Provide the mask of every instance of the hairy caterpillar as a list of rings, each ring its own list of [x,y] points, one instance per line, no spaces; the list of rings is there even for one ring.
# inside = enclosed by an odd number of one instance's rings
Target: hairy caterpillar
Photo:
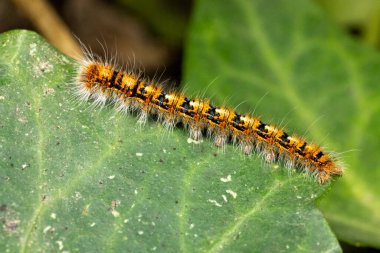
[[[200,140],[205,129],[212,138],[217,146],[223,146],[229,140],[239,145],[244,153],[259,152],[267,162],[273,162],[277,160],[283,161],[288,168],[300,168],[315,178],[320,183],[326,183],[335,175],[342,175],[343,167],[329,154],[322,151],[321,147],[308,143],[304,139],[288,134],[281,128],[265,123],[253,115],[240,114],[229,108],[213,105],[206,99],[190,98],[177,91],[167,91],[160,85],[145,79],[139,74],[122,70],[94,56],[87,52],[87,56],[81,61],[76,73],[75,82],[76,92],[79,98],[84,101],[92,100],[95,105],[103,105],[108,101],[114,103],[117,109],[124,112],[137,111],[139,115],[139,122],[145,122],[149,115],[157,115],[159,120],[166,126],[170,128],[180,122],[189,130],[191,139]]]

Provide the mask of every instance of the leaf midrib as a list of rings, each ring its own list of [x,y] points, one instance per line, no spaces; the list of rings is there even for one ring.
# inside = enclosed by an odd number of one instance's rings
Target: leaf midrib
[[[282,182],[275,180],[265,195],[263,195],[259,201],[255,202],[253,206],[246,212],[242,214],[236,218],[236,222],[231,227],[227,228],[220,238],[212,247],[212,248],[207,251],[209,253],[217,253],[223,250],[225,245],[227,245],[232,240],[234,236],[246,221],[252,218],[258,211],[262,210],[262,208],[265,204],[267,199],[274,195],[278,190],[282,188],[293,180],[295,178],[290,178],[287,180]]]
[[[37,205],[33,213],[31,218],[27,224],[25,236],[20,238],[21,242],[20,252],[25,253],[27,249],[33,233],[33,229],[37,224],[42,211],[44,206],[44,203],[41,198],[42,194],[42,184],[43,172],[45,167],[45,163],[43,158],[44,156],[45,136],[44,132],[42,130],[41,115],[39,110],[41,106],[41,98],[37,94],[33,94],[35,99],[32,100],[34,104],[34,115],[33,113],[35,119],[38,136],[37,140],[36,157],[36,162],[38,170],[38,176],[36,180],[36,184],[37,200]],[[20,40],[25,36],[20,36]]]
[[[100,168],[104,161],[108,158],[116,155],[114,151],[120,143],[117,137],[112,143],[112,145],[103,145],[108,149],[100,154],[102,154],[96,162],[92,163],[92,167],[86,168],[86,173],[81,173],[76,176],[73,176],[74,180],[70,180],[67,184],[61,187],[65,191],[57,191],[57,193],[49,197],[49,201],[45,204],[39,197],[37,201],[39,203],[35,209],[26,229],[24,239],[23,241],[21,237],[21,243],[20,252],[25,253],[27,250],[31,240],[34,238],[33,232],[33,228],[36,228],[41,220],[40,217],[43,216],[47,206],[52,206],[52,204],[61,199],[62,196],[68,196],[68,193],[72,191],[83,179],[87,178],[89,174],[95,171]],[[38,132],[37,149],[37,162],[39,170],[38,182],[36,186],[37,186],[38,196],[41,196],[41,187],[39,187],[42,181],[43,173],[45,167],[44,160],[44,155],[43,153],[45,136],[41,122],[41,116],[38,109],[40,108],[41,104],[40,97],[36,95],[37,100],[34,100],[35,115]],[[118,137],[118,134],[114,135]]]

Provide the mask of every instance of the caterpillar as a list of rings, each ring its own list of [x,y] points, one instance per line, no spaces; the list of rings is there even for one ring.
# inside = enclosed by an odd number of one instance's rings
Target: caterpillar
[[[75,92],[81,101],[87,101],[92,100],[95,105],[103,106],[107,101],[115,104],[117,110],[125,112],[137,111],[139,115],[138,122],[145,122],[150,115],[157,115],[158,120],[162,122],[166,127],[171,128],[181,122],[189,132],[192,140],[200,140],[203,136],[203,132],[207,132],[209,136],[213,137],[216,146],[224,146],[229,140],[239,146],[246,155],[255,152],[261,154],[266,162],[283,161],[287,168],[299,168],[314,178],[321,184],[329,182],[334,175],[340,176],[343,172],[343,166],[330,154],[323,151],[321,147],[307,142],[302,138],[287,133],[281,128],[265,123],[258,117],[246,114],[241,114],[227,107],[213,105],[208,99],[191,98],[177,91],[168,91],[158,84],[143,77],[141,73],[137,74],[132,71],[125,71],[111,63],[87,53],[86,57],[80,59],[75,78]]]

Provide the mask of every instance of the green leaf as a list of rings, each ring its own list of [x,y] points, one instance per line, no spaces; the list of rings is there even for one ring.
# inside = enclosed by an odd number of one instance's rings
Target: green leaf
[[[217,4],[212,1],[198,1],[189,35],[189,42],[186,55],[186,83],[190,83],[189,90],[193,91],[202,90],[208,87],[207,94],[215,97],[219,103],[228,97],[228,105],[235,106],[245,102],[238,107],[241,112],[256,109],[255,113],[262,116],[263,120],[287,126],[286,128],[307,136],[312,141],[338,153],[347,168],[346,172],[320,204],[334,231],[341,239],[351,243],[380,247],[380,174],[380,166],[378,155],[380,148],[380,106],[379,77],[380,58],[378,53],[353,41],[332,25],[323,12],[311,1],[298,0],[292,1],[281,0],[275,1],[258,0],[254,1],[234,0],[227,5]]]
[[[299,173],[291,173],[276,165],[265,165],[257,155],[247,157],[229,144],[224,153],[207,140],[198,145],[188,144],[185,129],[179,129],[169,132],[156,122],[150,121],[143,127],[137,127],[135,117],[117,114],[111,106],[98,110],[91,109],[88,103],[79,103],[73,94],[73,79],[76,63],[57,52],[35,33],[24,31],[13,31],[0,36],[0,129],[0,178],[1,182],[0,199],[0,219],[3,225],[0,234],[0,252],[55,252],[59,251],[80,252],[264,252],[340,252],[339,245],[320,212],[315,207],[315,199],[326,189]]]

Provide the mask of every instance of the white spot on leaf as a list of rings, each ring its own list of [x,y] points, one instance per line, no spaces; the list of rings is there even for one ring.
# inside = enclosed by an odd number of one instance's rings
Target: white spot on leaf
[[[231,175],[227,175],[227,176],[223,178],[224,177],[220,178],[220,181],[224,182],[224,183],[232,181]]]
[[[188,138],[187,141],[187,143],[191,144],[191,143],[195,144],[199,144],[203,142],[202,138],[201,140],[195,140],[191,138]]]
[[[56,242],[58,245],[58,249],[61,250],[62,250],[64,246],[63,245],[63,241],[56,241]]]
[[[33,57],[34,56],[35,56],[36,51],[36,47],[37,47],[36,43],[33,43],[29,45],[30,50],[29,51],[29,55]]]
[[[118,211],[114,210],[111,211],[111,212],[114,217],[119,217],[120,215],[120,213]]]
[[[237,197],[237,193],[229,189],[230,190],[226,190],[226,193],[230,194],[234,199]]]
[[[209,202],[213,204],[218,207],[222,207],[223,206],[216,201],[217,200],[208,199],[208,203]]]
[[[51,226],[47,226],[43,229],[43,233],[46,234],[52,227]]]

